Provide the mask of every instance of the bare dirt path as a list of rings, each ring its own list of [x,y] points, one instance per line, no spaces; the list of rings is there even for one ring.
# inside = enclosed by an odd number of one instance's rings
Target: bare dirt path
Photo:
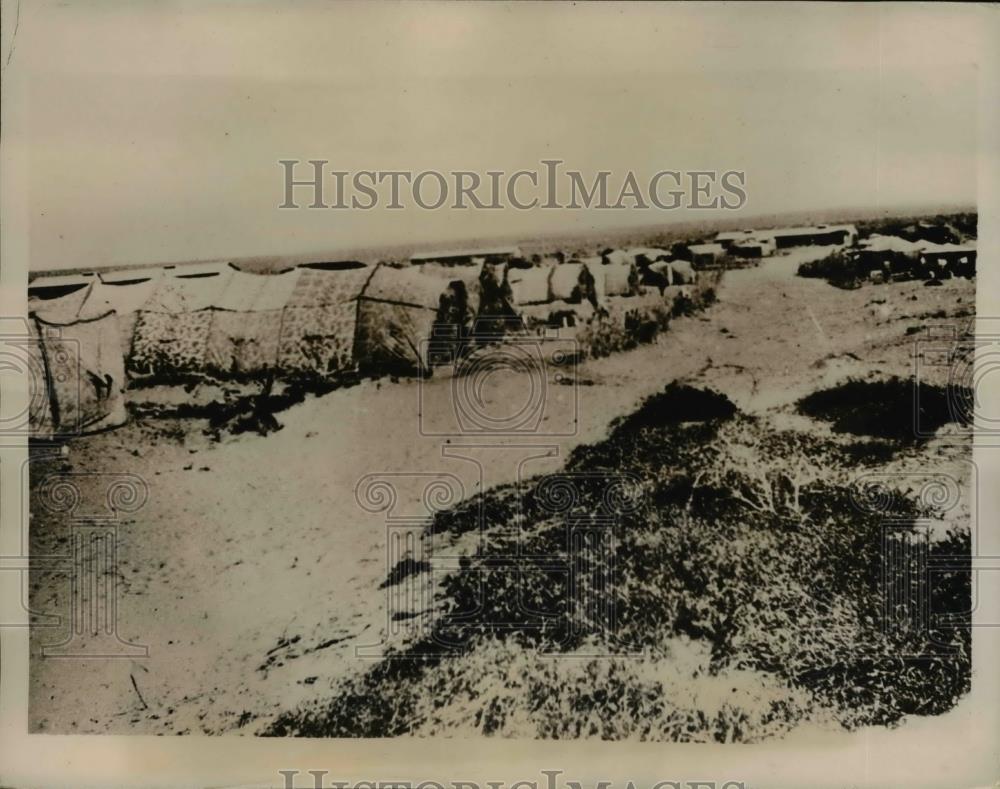
[[[359,508],[353,491],[360,478],[370,474],[395,474],[396,514],[426,514],[420,499],[429,472],[448,472],[461,482],[461,495],[514,479],[523,444],[556,447],[553,455],[524,465],[526,475],[556,470],[573,446],[603,438],[611,421],[672,380],[689,377],[723,391],[745,410],[791,419],[789,405],[804,393],[849,375],[911,374],[913,337],[906,329],[974,309],[974,282],[950,281],[935,289],[907,282],[840,292],[823,282],[793,276],[798,263],[823,251],[803,250],[748,270],[727,272],[716,304],[702,315],[677,319],[657,343],[581,365],[578,387],[550,384],[546,389],[546,418],[538,434],[508,438],[505,452],[456,449],[482,438],[421,435],[454,423],[454,382],[443,376],[429,381],[369,382],[308,401],[278,415],[284,429],[266,437],[244,435],[212,443],[193,420],[164,437],[162,423],[140,423],[72,443],[68,457],[38,463],[35,475],[64,470],[138,473],[149,483],[150,501],[121,528],[119,634],[149,648],[149,657],[133,660],[32,660],[31,723],[33,731],[143,733],[252,732],[281,711],[325,694],[340,675],[357,667],[356,647],[381,643],[386,630],[386,596],[378,588],[387,570],[385,516]],[[490,375],[481,394],[484,411],[508,413],[526,398],[523,379]],[[32,604],[41,611],[65,611],[69,591],[66,577],[39,574],[32,578]],[[64,550],[68,525],[35,507],[32,550]],[[36,630],[32,648],[61,640],[62,629]],[[449,452],[481,458],[485,471],[465,460],[442,456]]]

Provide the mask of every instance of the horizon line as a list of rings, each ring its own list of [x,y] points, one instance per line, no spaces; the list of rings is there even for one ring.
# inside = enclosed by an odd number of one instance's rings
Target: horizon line
[[[730,229],[743,229],[749,224],[766,221],[772,224],[753,228],[761,230],[775,228],[777,218],[821,214],[849,214],[853,212],[861,215],[912,218],[929,214],[943,214],[978,213],[978,205],[966,203],[914,203],[891,206],[877,206],[773,211],[732,218],[720,214],[704,220],[693,219],[688,216],[643,224],[610,226],[585,230],[548,230],[522,234],[512,233],[495,236],[457,237],[450,240],[422,241],[414,243],[398,242],[382,244],[356,245],[280,253],[201,257],[155,261],[146,263],[115,263],[104,265],[65,266],[48,268],[28,268],[28,275],[119,270],[137,270],[167,266],[238,262],[264,264],[287,262],[337,262],[350,260],[375,261],[377,251],[383,253],[379,260],[400,260],[422,251],[437,251],[498,244],[525,246],[577,236],[583,239],[602,235],[670,233],[686,228],[704,227],[705,232],[720,232]],[[406,249],[406,254],[384,256],[389,251],[402,253]],[[844,221],[849,217],[845,216],[835,221]]]

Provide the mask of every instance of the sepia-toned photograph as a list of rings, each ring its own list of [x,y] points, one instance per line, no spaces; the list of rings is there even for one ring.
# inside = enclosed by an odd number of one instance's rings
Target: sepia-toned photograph
[[[781,747],[909,736],[959,749],[977,708],[997,705],[981,640],[995,637],[996,523],[981,514],[993,425],[984,388],[1000,333],[982,308],[996,223],[982,203],[998,138],[983,135],[997,70],[996,9],[962,4],[611,4],[33,3],[3,4],[5,167],[20,186],[5,211],[3,366],[4,584],[9,596],[0,637],[22,638],[26,656],[22,734],[53,744],[58,734],[369,740],[638,743]],[[279,787],[335,786],[335,764],[289,762],[258,779]],[[671,786],[751,786],[750,777],[706,765],[699,775],[662,774]],[[1000,775],[996,749],[968,765],[985,787]]]

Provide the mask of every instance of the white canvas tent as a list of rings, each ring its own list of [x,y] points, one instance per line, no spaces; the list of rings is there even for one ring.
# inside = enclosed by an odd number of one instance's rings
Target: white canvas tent
[[[543,304],[552,300],[549,281],[555,266],[537,266],[532,268],[522,269],[510,269],[508,277],[515,305],[522,305]]]
[[[208,364],[207,356],[212,317],[211,308],[225,288],[234,270],[227,265],[201,271],[193,276],[177,276],[175,270],[167,269],[164,276],[158,280],[152,294],[139,312],[135,327],[130,358],[130,368],[142,373],[161,373],[170,374],[206,371]]]
[[[284,373],[325,375],[353,369],[355,365],[354,348],[357,317],[357,298],[374,270],[366,266],[331,270],[305,266],[298,269],[298,276],[282,311],[278,355],[278,366]]]
[[[114,312],[86,306],[91,285],[87,284],[85,294],[73,293],[65,297],[31,303],[29,317],[35,370],[43,379],[32,383],[36,391],[44,396],[35,398],[30,414],[30,430],[32,438],[47,439],[78,435],[123,425],[127,419],[124,400],[125,380],[124,361]]]
[[[290,300],[301,275],[301,269],[293,269],[280,274],[260,275],[234,270],[212,307],[212,316],[207,349],[207,365],[211,371],[222,374],[253,375],[277,368],[283,311]]]
[[[609,264],[601,267],[604,281],[604,295],[609,296],[633,296],[642,294],[642,288],[640,282],[640,275],[637,267],[633,262],[623,264]]]
[[[423,273],[420,266],[401,269],[379,264],[358,299],[358,310],[355,352],[359,368],[366,372],[396,372],[400,373],[427,372],[431,367],[431,341],[435,338],[434,329],[451,290],[451,281],[447,278]]]
[[[597,299],[595,284],[595,279],[588,266],[580,261],[566,263],[553,267],[549,280],[549,289],[551,300],[559,300],[571,303],[578,303],[586,300],[595,303]]]

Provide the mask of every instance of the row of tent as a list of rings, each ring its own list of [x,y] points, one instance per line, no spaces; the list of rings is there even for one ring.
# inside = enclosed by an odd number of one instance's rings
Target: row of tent
[[[228,264],[197,265],[150,271],[121,272],[74,278],[38,278],[29,285],[29,315],[37,351],[36,366],[44,372],[32,419],[32,433],[43,437],[97,430],[124,421],[124,391],[129,377],[207,374],[219,377],[258,377],[265,373],[329,375],[356,369],[362,372],[406,372],[430,369],[435,351],[429,339],[440,336],[442,327],[458,327],[457,340],[466,343],[474,328],[492,336],[512,326],[522,327],[520,313],[529,305],[590,302],[596,305],[609,297],[637,295],[643,292],[635,264],[596,264],[575,262],[521,269],[490,263],[473,266],[443,266],[432,263],[401,268],[389,265],[336,267],[304,265],[276,274],[252,274]]]
[[[279,369],[288,374],[305,373],[331,374],[354,367],[361,354],[369,367],[425,366],[428,352],[420,340],[430,335],[445,293],[453,291],[454,274],[449,281],[382,266],[329,271],[304,267],[273,275],[250,274],[229,266],[185,268],[180,275],[163,270],[150,274],[107,275],[68,284],[49,278],[28,292],[32,358],[30,434],[38,439],[70,436],[124,424],[127,378],[155,375],[165,378],[192,373],[225,376],[252,376]]]
[[[640,295],[642,291],[639,272],[634,263],[619,263],[597,264],[575,260],[555,265],[543,265],[525,269],[512,269],[508,275],[514,303],[518,305],[544,304],[559,301],[572,303],[587,300],[598,306],[606,297]]]
[[[223,375],[253,375],[273,368],[288,372],[334,373],[362,363],[393,366],[421,365],[417,338],[428,336],[442,304],[455,290],[478,296],[478,271],[397,269],[386,265],[335,270],[301,267],[278,274],[252,274],[228,265],[209,269],[184,270],[180,275],[163,272],[127,279],[120,277],[96,277],[73,292],[50,299],[29,299],[29,312],[36,318],[59,327],[113,316],[128,372],[137,375],[201,372]]]
[[[874,281],[883,281],[887,279],[921,279],[928,281],[959,277],[972,278],[976,275],[977,248],[975,239],[959,244],[940,244],[924,240],[913,241],[900,237],[874,234],[859,243],[849,254],[855,261],[862,274]]]

